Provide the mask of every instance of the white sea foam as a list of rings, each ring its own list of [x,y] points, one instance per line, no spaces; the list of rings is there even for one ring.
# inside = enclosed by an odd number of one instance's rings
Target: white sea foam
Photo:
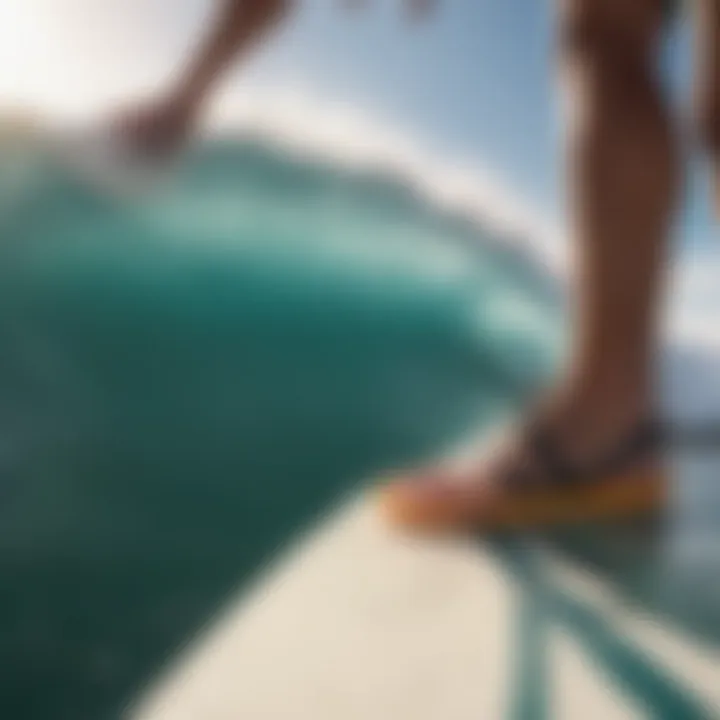
[[[497,172],[432,153],[420,141],[359,109],[346,103],[331,103],[313,98],[308,92],[285,91],[264,92],[257,90],[242,96],[235,96],[219,106],[210,124],[211,131],[244,131],[263,136],[291,151],[324,158],[343,165],[374,169],[392,174],[421,193],[427,200],[444,209],[452,210],[476,222],[500,240],[511,244],[545,266],[549,272],[561,277],[566,265],[560,231],[550,219],[531,209],[499,177]]]

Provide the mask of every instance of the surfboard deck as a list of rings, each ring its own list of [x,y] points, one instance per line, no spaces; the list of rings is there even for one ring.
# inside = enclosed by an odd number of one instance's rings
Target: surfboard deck
[[[340,509],[303,544],[270,570],[249,595],[227,611],[174,665],[131,714],[132,720],[180,720],[246,717],[271,718],[460,720],[480,718],[582,718],[604,720],[645,717],[706,718],[720,716],[720,571],[720,557],[708,533],[720,540],[720,522],[712,520],[699,535],[698,522],[702,509],[720,501],[716,480],[720,461],[692,457],[675,458],[677,483],[672,510],[662,523],[626,524],[492,542],[467,537],[438,541],[408,538],[385,528],[369,500],[361,498]]]

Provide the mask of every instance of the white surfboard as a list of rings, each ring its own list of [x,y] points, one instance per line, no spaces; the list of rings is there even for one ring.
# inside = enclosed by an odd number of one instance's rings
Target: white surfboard
[[[706,638],[683,620],[720,618],[720,548],[720,501],[720,457],[701,458],[696,454],[674,457],[678,482],[668,524],[660,529],[635,526],[604,529],[576,553],[563,551],[564,540],[526,539],[513,546],[489,546],[474,540],[410,540],[383,527],[366,498],[350,502],[266,573],[265,578],[180,655],[130,713],[133,720],[224,720],[228,718],[335,720],[469,720],[501,718],[547,718],[597,720],[654,717],[702,718],[720,716],[720,626]],[[643,593],[623,592],[628,569],[649,575]],[[712,503],[718,512],[706,517],[705,535],[699,534],[697,520]],[[702,398],[707,402],[709,389],[706,376]]]

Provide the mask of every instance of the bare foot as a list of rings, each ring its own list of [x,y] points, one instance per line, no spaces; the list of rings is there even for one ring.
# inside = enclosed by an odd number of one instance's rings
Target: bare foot
[[[539,411],[525,427],[508,433],[498,442],[484,445],[472,456],[433,468],[401,475],[390,481],[381,491],[381,508],[392,524],[409,529],[423,531],[473,529],[486,532],[550,527],[575,523],[634,516],[656,511],[664,505],[666,483],[659,455],[659,428],[638,411],[624,411],[619,404],[617,412],[568,402],[556,402]]]

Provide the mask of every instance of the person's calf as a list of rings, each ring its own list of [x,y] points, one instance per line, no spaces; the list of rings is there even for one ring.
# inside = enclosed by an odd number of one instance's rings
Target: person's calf
[[[670,223],[675,207],[678,184],[677,140],[657,71],[656,54],[663,28],[660,4],[654,0],[629,3],[618,0],[567,0],[562,18],[563,58],[574,110],[570,125],[570,228],[577,250],[573,318],[574,338],[563,394],[571,399],[570,405],[594,408],[593,416],[606,415],[603,427],[617,420],[618,426],[651,409],[653,402],[653,359],[655,351],[663,264]]]

